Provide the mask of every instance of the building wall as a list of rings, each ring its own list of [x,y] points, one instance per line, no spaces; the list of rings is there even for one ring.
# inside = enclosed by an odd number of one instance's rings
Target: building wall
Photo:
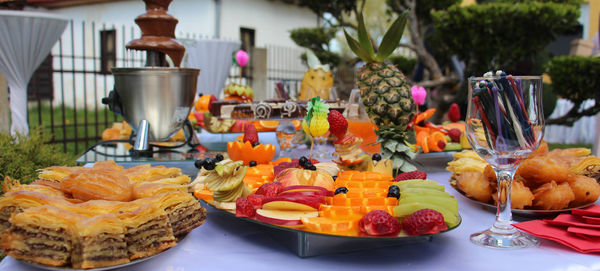
[[[308,9],[278,1],[260,0],[221,0],[221,9],[219,23],[220,32],[216,32],[217,9],[216,0],[174,0],[169,7],[169,13],[179,20],[176,30],[176,37],[185,38],[186,34],[192,33],[208,37],[218,37],[232,39],[240,39],[240,27],[255,29],[255,45],[263,47],[267,44],[283,46],[296,46],[289,37],[289,30],[300,27],[317,27],[317,16]],[[50,12],[63,15],[77,22],[81,21],[112,24],[116,25],[135,26],[134,19],[144,12],[144,3],[140,0],[128,0],[99,4],[94,4],[49,10]]]

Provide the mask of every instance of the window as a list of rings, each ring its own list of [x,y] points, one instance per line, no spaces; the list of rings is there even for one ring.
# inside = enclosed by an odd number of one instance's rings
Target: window
[[[253,29],[248,28],[240,27],[240,39],[242,43],[241,45],[241,49],[248,53],[250,55],[250,59],[252,59],[251,56],[251,49],[254,47],[255,43],[255,30]],[[241,76],[244,77],[249,77],[250,75],[249,66],[251,65],[246,65],[242,70]]]
[[[103,74],[110,74],[112,67],[116,66],[116,30],[104,30],[100,31],[101,53],[101,63],[100,72]]]
[[[250,53],[250,49],[255,46],[255,30],[253,29],[241,27],[240,30],[240,39],[242,43],[241,48],[243,50],[249,53]]]

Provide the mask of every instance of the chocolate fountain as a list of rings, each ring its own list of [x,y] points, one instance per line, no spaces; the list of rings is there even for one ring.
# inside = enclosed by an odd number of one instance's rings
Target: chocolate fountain
[[[128,68],[116,67],[111,69],[115,82],[114,89],[102,102],[108,106],[114,112],[122,115],[132,128],[135,138],[132,155],[151,154],[150,142],[166,141],[184,126],[187,121],[187,117],[193,105],[199,69],[183,68],[179,67],[185,51],[185,47],[175,40],[175,27],[179,20],[167,14],[168,6],[172,0],[144,0],[146,7],[146,12],[135,19],[142,32],[142,38],[131,41],[126,45],[126,49],[146,51],[146,66],[142,68]],[[188,125],[190,129],[186,133],[187,143],[194,137],[193,129]],[[169,67],[166,56],[170,58],[175,67]]]

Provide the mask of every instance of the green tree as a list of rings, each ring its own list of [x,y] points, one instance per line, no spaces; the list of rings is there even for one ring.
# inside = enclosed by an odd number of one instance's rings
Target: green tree
[[[552,88],[555,94],[563,98],[570,100],[574,104],[571,110],[562,116],[552,119],[546,121],[547,124],[556,124],[572,126],[574,122],[584,116],[592,116],[600,113],[600,58],[596,57],[570,56],[554,57],[547,65],[548,73],[552,79]],[[586,109],[582,108],[583,102],[592,98],[595,102],[594,106]]]

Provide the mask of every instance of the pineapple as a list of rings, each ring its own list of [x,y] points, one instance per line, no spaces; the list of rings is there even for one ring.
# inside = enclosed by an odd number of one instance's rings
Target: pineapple
[[[362,102],[372,122],[379,127],[377,133],[378,139],[381,144],[384,158],[392,160],[395,173],[415,171],[416,167],[411,163],[415,156],[414,147],[408,141],[414,141],[414,132],[407,129],[416,112],[416,105],[412,99],[410,85],[407,78],[393,64],[385,63],[385,59],[395,50],[401,38],[406,22],[408,13],[406,11],[396,19],[381,41],[377,55],[376,56],[366,29],[362,15],[358,15],[358,40],[354,39],[344,30],[347,42],[352,51],[363,60],[366,64],[359,69],[357,76],[357,86],[360,90]]]
[[[309,69],[304,75],[301,84],[301,89],[299,95],[299,100],[308,100],[314,97],[319,96],[326,100],[330,98],[330,89],[333,85],[333,77],[328,65],[322,65],[314,53],[308,48],[306,53],[307,57],[307,61]]]

